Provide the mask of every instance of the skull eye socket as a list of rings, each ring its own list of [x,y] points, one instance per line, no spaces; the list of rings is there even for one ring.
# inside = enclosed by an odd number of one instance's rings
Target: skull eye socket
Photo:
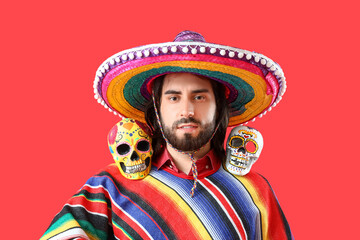
[[[243,145],[244,141],[245,140],[241,137],[238,137],[236,136],[231,138],[229,143],[230,147],[237,148],[241,147]]]
[[[137,145],[137,149],[142,152],[146,152],[149,151],[150,147],[150,143],[146,140],[142,140],[138,142]]]
[[[245,147],[247,151],[247,152],[254,153],[256,152],[258,147],[257,148],[257,144],[253,141],[250,140],[246,142]]]
[[[118,154],[122,156],[123,155],[125,155],[129,153],[131,148],[130,147],[127,143],[123,143],[119,145],[118,145],[116,149]]]

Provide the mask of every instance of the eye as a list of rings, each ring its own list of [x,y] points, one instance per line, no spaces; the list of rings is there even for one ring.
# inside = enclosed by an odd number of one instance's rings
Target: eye
[[[138,142],[137,145],[137,149],[140,151],[145,152],[149,150],[150,148],[150,144],[149,142],[145,140],[142,140]]]
[[[171,101],[177,101],[178,99],[178,97],[176,96],[170,96],[168,99]]]
[[[245,147],[247,151],[247,152],[254,153],[257,151],[257,146],[255,142],[251,141],[247,141],[245,145]]]
[[[198,95],[194,97],[194,100],[198,100],[197,101],[205,99],[205,97],[201,95]]]
[[[125,155],[130,152],[130,146],[128,144],[124,143],[123,143],[118,146],[117,147],[117,153],[120,155]]]
[[[241,137],[234,137],[230,140],[229,144],[231,147],[238,148],[242,146],[244,141]]]

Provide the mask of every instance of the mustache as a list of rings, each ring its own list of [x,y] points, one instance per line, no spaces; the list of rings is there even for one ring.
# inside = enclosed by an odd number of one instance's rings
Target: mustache
[[[193,118],[194,117],[190,117],[188,118],[183,118],[174,122],[172,126],[173,129],[177,128],[178,125],[183,124],[189,123],[193,123],[201,125],[201,122],[200,121]]]

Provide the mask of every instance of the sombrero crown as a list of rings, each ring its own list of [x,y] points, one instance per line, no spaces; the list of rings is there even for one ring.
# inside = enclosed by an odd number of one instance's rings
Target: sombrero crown
[[[229,126],[235,126],[253,120],[257,116],[261,117],[277,105],[286,89],[286,84],[283,72],[279,65],[267,57],[261,54],[240,49],[206,42],[201,34],[190,31],[184,31],[176,36],[174,42],[147,45],[122,51],[109,58],[101,64],[97,71],[94,84],[95,99],[111,112],[122,117],[132,118],[145,123],[144,111],[147,102],[151,100],[151,82],[158,77],[165,74],[177,72],[186,72],[204,76],[224,84],[227,90],[227,98],[230,108],[230,115]]]

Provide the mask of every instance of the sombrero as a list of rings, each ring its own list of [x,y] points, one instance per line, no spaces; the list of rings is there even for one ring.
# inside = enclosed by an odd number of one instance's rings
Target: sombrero
[[[240,49],[206,42],[201,34],[190,31],[183,31],[177,35],[173,42],[146,45],[122,51],[112,56],[102,63],[96,73],[94,84],[95,99],[111,112],[122,117],[132,118],[145,124],[144,110],[147,102],[151,100],[151,84],[153,80],[162,75],[177,72],[186,72],[204,76],[224,84],[227,90],[226,94],[229,105],[230,113],[229,126],[234,126],[248,122],[264,115],[279,103],[286,89],[285,77],[280,66],[272,60],[261,54]]]

